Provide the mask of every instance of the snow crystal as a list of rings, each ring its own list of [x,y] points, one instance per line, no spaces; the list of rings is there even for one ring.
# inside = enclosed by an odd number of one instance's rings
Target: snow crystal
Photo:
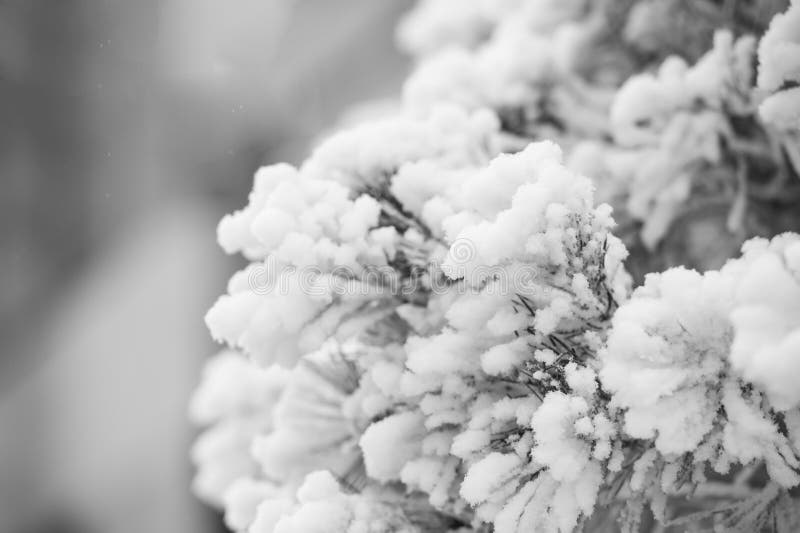
[[[469,502],[476,505],[490,499],[493,493],[498,490],[515,478],[522,465],[520,458],[513,454],[504,454],[493,452],[471,466],[465,477],[460,489],[461,495]]]
[[[256,518],[258,505],[264,500],[277,494],[277,489],[274,485],[248,478],[240,478],[227,489],[224,496],[225,513],[224,517],[225,523],[229,528],[235,531],[246,531]]]
[[[394,414],[369,426],[360,439],[359,444],[363,452],[365,465],[368,473],[371,477],[380,481],[387,481],[399,479],[402,468],[409,460],[417,456],[420,450],[422,437],[424,433],[423,418],[419,413],[412,411]]]
[[[752,251],[743,258],[747,262],[738,285],[736,295],[736,304],[730,315],[735,331],[735,336],[730,355],[733,364],[747,380],[763,386],[774,406],[781,410],[788,410],[800,404],[800,388],[796,385],[800,379],[800,321],[800,275],[787,267],[797,261],[800,238],[786,235],[774,239],[769,250],[759,253]]]

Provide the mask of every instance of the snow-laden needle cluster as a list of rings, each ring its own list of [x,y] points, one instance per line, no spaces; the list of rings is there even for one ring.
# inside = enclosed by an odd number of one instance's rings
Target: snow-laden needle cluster
[[[800,531],[796,489],[800,481],[800,237],[800,149],[800,3],[659,0],[424,0],[400,23],[398,41],[416,60],[397,111],[352,126],[320,143],[299,167],[276,164],[258,170],[247,206],[221,220],[217,237],[227,253],[242,253],[249,261],[205,317],[213,337],[230,347],[210,361],[190,406],[193,419],[205,428],[193,449],[196,494],[224,510],[227,527],[241,533],[495,532],[508,533],[714,528],[725,531]]]

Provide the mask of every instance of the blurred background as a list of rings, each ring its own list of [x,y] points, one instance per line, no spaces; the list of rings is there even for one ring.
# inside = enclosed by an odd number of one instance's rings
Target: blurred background
[[[135,0],[0,0],[0,413],[0,533],[165,533],[221,531],[219,515],[195,500],[188,490],[192,473],[188,452],[194,433],[186,419],[186,403],[205,359],[215,351],[202,318],[240,262],[224,255],[215,242],[215,225],[222,215],[244,205],[255,168],[268,162],[301,162],[311,143],[353,103],[396,96],[408,67],[393,45],[393,28],[411,0]]]

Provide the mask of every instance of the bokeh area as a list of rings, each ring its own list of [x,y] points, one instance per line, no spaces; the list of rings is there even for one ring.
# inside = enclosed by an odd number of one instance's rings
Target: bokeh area
[[[215,246],[215,225],[222,215],[244,204],[255,168],[268,162],[299,162],[317,136],[331,127],[351,104],[393,97],[407,72],[406,60],[393,47],[393,28],[410,1],[336,0],[1,0],[0,13],[0,405],[0,531],[8,533],[198,533],[219,531],[219,517],[194,499],[189,489],[192,472],[188,454],[193,432],[186,419],[186,403],[204,360],[216,350],[205,329],[202,317],[238,264]]]

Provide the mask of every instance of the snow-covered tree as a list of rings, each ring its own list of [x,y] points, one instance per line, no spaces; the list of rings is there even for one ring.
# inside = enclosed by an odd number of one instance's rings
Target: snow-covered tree
[[[192,402],[192,417],[205,428],[193,450],[198,496],[224,509],[228,527],[245,533],[528,532],[691,530],[800,531],[800,338],[800,234],[800,172],[800,2],[697,0],[422,0],[398,27],[398,43],[416,59],[396,112],[342,130],[321,143],[300,166],[274,165],[258,170],[247,207],[222,219],[217,236],[224,250],[250,259],[205,317],[212,334],[229,348],[211,360]]]

